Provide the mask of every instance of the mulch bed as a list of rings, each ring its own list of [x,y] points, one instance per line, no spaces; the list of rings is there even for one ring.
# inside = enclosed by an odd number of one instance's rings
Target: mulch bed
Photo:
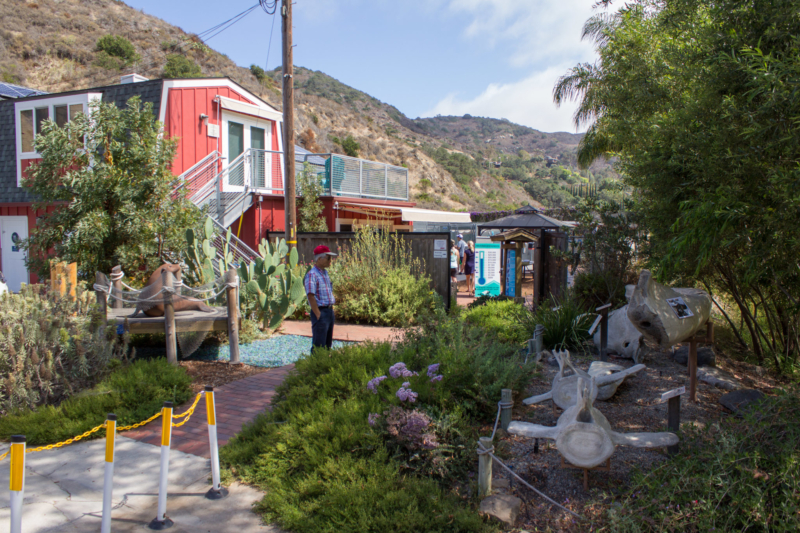
[[[216,388],[225,384],[245,378],[252,375],[268,371],[270,369],[242,364],[238,365],[232,365],[226,362],[190,361],[182,361],[178,364],[186,369],[188,374],[192,377],[192,386],[195,394],[203,390],[204,386],[210,385]]]
[[[620,446],[611,456],[611,472],[589,471],[589,492],[583,489],[583,470],[560,467],[560,456],[553,441],[540,439],[538,453],[534,451],[534,439],[503,434],[497,447],[505,461],[515,472],[539,490],[564,506],[590,519],[599,516],[611,502],[611,496],[627,491],[634,469],[645,471],[668,459],[665,449],[642,449]],[[667,417],[667,403],[660,403],[660,393],[686,385],[687,393],[681,401],[681,422],[706,425],[731,414],[717,401],[726,391],[699,381],[697,390],[698,404],[688,402],[689,379],[687,368],[673,361],[670,351],[650,347],[642,361],[648,368],[626,380],[608,401],[595,401],[594,405],[606,416],[613,429],[621,433],[666,431]],[[517,531],[583,531],[586,526],[512,479],[510,492],[524,501]],[[717,353],[717,367],[734,375],[745,387],[759,389],[768,394],[772,388],[781,385],[773,377],[757,368],[722,357]],[[530,406],[521,403],[522,398],[515,398],[514,419],[554,427],[562,411],[549,401]],[[526,397],[548,392],[559,367],[542,364],[541,376],[532,380]],[[596,356],[585,354],[571,357],[577,367],[586,371]],[[511,478],[500,466],[494,465],[494,479]],[[633,366],[633,361],[610,357],[611,361],[626,367]]]

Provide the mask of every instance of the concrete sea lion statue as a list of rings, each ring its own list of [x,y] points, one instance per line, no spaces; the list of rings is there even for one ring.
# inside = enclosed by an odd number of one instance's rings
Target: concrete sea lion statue
[[[592,405],[592,399],[596,393],[595,377],[588,380],[581,377],[577,379],[576,403],[563,412],[554,428],[520,421],[513,421],[508,427],[508,432],[515,435],[536,438],[545,438],[555,440],[557,449],[568,462],[581,468],[593,468],[606,461],[619,445],[643,448],[650,448],[670,446],[677,444],[679,439],[675,434],[667,432],[653,433],[632,433],[624,434],[613,431],[606,417]]]
[[[136,311],[130,317],[136,317],[141,312],[150,317],[159,317],[164,316],[163,294],[159,294],[163,286],[163,271],[168,271],[172,273],[175,279],[176,284],[182,280],[180,266],[173,264],[164,264],[156,269],[149,279],[139,296],[142,301],[137,303]],[[184,311],[195,310],[203,312],[213,312],[213,309],[201,301],[180,296],[174,296],[173,300],[173,304],[175,312]],[[157,303],[153,305],[145,301],[148,297],[152,297]]]

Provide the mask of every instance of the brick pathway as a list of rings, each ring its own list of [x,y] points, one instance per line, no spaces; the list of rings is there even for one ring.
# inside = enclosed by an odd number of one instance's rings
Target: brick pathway
[[[251,421],[259,414],[269,408],[277,387],[295,365],[287,365],[229,383],[215,389],[217,428],[219,446],[224,445],[235,434],[239,432],[244,424]],[[194,413],[186,424],[172,430],[172,448],[187,453],[208,458],[209,452],[208,431],[205,402],[202,397]],[[143,427],[122,433],[127,437],[143,442],[160,446],[161,432],[161,419],[159,418]],[[173,413],[182,413],[191,406],[194,396],[189,402],[175,409]]]
[[[386,341],[393,342],[397,342],[402,334],[402,332],[391,327],[387,327],[364,325],[342,324],[337,323],[334,327],[334,340],[357,342],[369,341],[382,342]],[[312,336],[310,319],[306,321],[290,320],[285,320],[281,326],[279,332],[288,335],[297,335],[307,337]]]

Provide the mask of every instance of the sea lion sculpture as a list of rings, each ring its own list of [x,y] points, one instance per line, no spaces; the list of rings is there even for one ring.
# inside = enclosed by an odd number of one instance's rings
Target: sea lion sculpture
[[[559,372],[554,376],[551,391],[522,400],[525,405],[531,405],[550,399],[562,409],[567,409],[575,405],[577,400],[576,391],[576,384],[579,379],[589,380],[594,379],[596,384],[592,391],[592,400],[606,400],[613,396],[618,388],[627,377],[645,369],[645,365],[638,364],[626,369],[619,365],[607,362],[593,361],[587,373],[577,368],[573,365],[568,351],[560,352],[556,351],[554,355],[559,365]],[[573,370],[573,374],[564,376],[567,367]]]
[[[671,288],[655,282],[649,270],[643,270],[627,307],[627,317],[636,328],[663,348],[667,348],[690,338],[709,320],[711,309],[711,297],[703,290],[691,288]],[[685,315],[680,319],[667,300],[672,300],[680,297],[686,305],[679,305]]]
[[[517,421],[512,421],[508,428],[510,434],[534,438],[545,438],[555,440],[557,449],[568,462],[581,468],[592,468],[601,464],[611,456],[618,445],[648,448],[671,446],[678,443],[678,438],[675,434],[667,432],[653,433],[632,433],[624,434],[613,431],[606,417],[592,405],[596,387],[595,378],[585,379],[581,377],[577,379],[576,403],[563,412],[559,418],[555,427],[551,427]]]
[[[159,294],[163,286],[163,271],[168,271],[172,273],[177,283],[182,281],[180,266],[175,264],[164,264],[155,270],[140,294],[141,299],[152,297],[157,301],[162,302],[162,297],[163,293]],[[180,311],[197,310],[203,312],[213,312],[213,309],[201,301],[179,296],[174,296],[173,301],[173,305],[176,312]],[[164,316],[164,304],[160,303],[153,305],[141,301],[137,303],[136,311],[130,317],[135,317],[141,312],[150,317],[159,317]]]

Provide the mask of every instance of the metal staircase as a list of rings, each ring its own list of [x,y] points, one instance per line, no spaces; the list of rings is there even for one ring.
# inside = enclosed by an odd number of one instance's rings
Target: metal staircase
[[[228,227],[236,221],[253,203],[253,195],[249,188],[245,186],[239,192],[222,192],[225,180],[240,173],[244,177],[245,165],[250,159],[248,151],[237,158],[228,166],[220,170],[222,158],[218,151],[212,152],[185,172],[179,178],[181,182],[173,194],[174,198],[183,193],[199,209],[211,219],[218,230],[212,244],[221,257],[226,240],[225,236]],[[229,243],[229,251],[233,254],[235,262],[251,261],[260,256],[235,235],[231,235]]]

